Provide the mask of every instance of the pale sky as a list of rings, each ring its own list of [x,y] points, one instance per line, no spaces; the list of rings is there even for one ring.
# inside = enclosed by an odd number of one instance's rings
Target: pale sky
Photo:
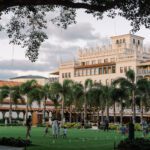
[[[95,47],[99,45],[106,45],[108,42],[110,36],[117,35],[126,34],[130,32],[131,28],[130,26],[130,22],[121,17],[117,17],[114,19],[108,18],[106,15],[102,20],[98,20],[91,15],[87,15],[80,10],[77,14],[77,24],[73,24],[69,26],[67,30],[62,29],[57,27],[51,23],[48,23],[48,27],[47,32],[49,39],[45,41],[42,45],[40,49],[39,59],[35,63],[31,63],[25,56],[25,50],[17,46],[10,45],[9,40],[4,33],[0,33],[0,79],[6,79],[22,75],[40,75],[48,77],[50,72],[54,70],[59,66],[60,60],[64,61],[67,60],[73,60],[79,47]],[[141,36],[145,37],[144,43],[149,46],[150,36],[150,30],[141,27],[140,31],[135,34]],[[4,20],[5,21],[7,20],[7,16]]]

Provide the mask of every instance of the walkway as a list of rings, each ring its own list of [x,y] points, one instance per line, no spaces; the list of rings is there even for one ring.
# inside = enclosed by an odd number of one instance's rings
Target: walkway
[[[0,150],[23,150],[23,148],[22,148],[18,147],[20,148],[16,147],[4,146],[0,146]]]

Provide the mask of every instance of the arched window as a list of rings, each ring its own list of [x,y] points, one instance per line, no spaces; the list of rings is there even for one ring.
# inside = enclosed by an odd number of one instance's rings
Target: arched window
[[[116,40],[116,44],[119,44],[119,40]]]

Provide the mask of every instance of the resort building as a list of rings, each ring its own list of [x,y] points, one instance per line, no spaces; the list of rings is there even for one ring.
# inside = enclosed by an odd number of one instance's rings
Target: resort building
[[[65,62],[61,63],[58,69],[59,70],[52,73],[55,74],[59,74],[59,82],[61,83],[66,79],[70,79],[80,83],[84,84],[85,80],[87,79],[91,79],[95,82],[97,82],[101,83],[105,85],[110,85],[113,80],[118,78],[119,77],[125,77],[125,72],[130,69],[134,70],[135,71],[136,79],[141,78],[146,78],[150,79],[150,49],[148,49],[144,48],[143,43],[144,38],[143,37],[131,34],[124,34],[126,35],[112,36],[111,39],[111,45],[104,46],[100,47],[92,48],[86,49],[88,48],[80,49],[78,51],[77,60],[75,61]],[[130,109],[126,109],[124,113],[125,113],[124,116],[131,116],[132,112],[132,110]],[[140,116],[140,109],[136,107],[136,112],[137,116]],[[112,115],[113,117],[113,110],[114,109],[110,108],[110,116]],[[150,115],[150,112],[144,112],[145,117]],[[120,115],[120,109],[118,109],[117,114]]]
[[[150,49],[148,49],[144,48],[143,43],[144,38],[142,37],[131,34],[124,34],[126,35],[115,36],[111,37],[111,45],[101,47],[80,49],[78,51],[78,57],[76,61],[65,62],[60,64],[59,69],[58,71],[53,73],[54,74],[59,74],[59,81],[62,83],[64,79],[71,79],[78,82],[83,83],[86,79],[90,78],[91,79],[95,82],[100,82],[103,84],[111,84],[111,82],[115,79],[119,77],[124,77],[127,70],[132,69],[134,70],[136,74],[136,78],[144,77],[149,78],[150,76]]]
[[[12,107],[12,118],[13,120],[20,119],[25,120],[26,112],[26,98],[25,96],[23,101],[19,100],[18,101],[16,104],[12,101],[10,97],[9,96],[3,100],[1,100],[0,111],[0,120],[6,120],[10,117],[9,116],[10,107]],[[28,114],[33,116],[33,124],[42,123],[43,113],[44,102],[42,100],[41,105],[41,107],[40,108],[36,101],[35,102],[34,101],[29,109],[29,110]],[[8,81],[0,80],[0,88],[6,86],[10,87],[19,86],[23,83],[22,82],[10,81]],[[46,102],[46,115],[50,117],[52,116],[52,113],[55,109],[54,105],[52,101],[48,99]],[[9,105],[12,104],[12,106]]]

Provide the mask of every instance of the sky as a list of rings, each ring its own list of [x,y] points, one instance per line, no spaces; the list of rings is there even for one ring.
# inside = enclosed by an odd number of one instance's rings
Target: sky
[[[25,57],[25,49],[18,46],[10,45],[8,37],[2,32],[0,32],[0,80],[6,80],[13,77],[25,75],[39,75],[49,77],[49,73],[58,68],[59,64],[64,61],[71,60],[77,57],[77,50],[80,48],[86,48],[99,46],[103,45],[107,45],[110,41],[110,36],[125,34],[129,33],[132,28],[130,25],[130,22],[121,17],[117,17],[114,19],[109,18],[105,15],[102,20],[98,20],[91,15],[87,15],[81,10],[77,12],[77,23],[69,26],[66,30],[59,28],[55,25],[50,22],[48,23],[48,27],[46,31],[48,35],[48,39],[44,42],[40,48],[39,53],[39,57],[37,61],[33,63],[29,61],[27,57]],[[141,27],[140,31],[137,32],[136,35],[142,36],[145,38],[144,43],[145,45],[149,45],[150,37],[150,30]],[[7,21],[8,17],[4,17],[2,21]]]

